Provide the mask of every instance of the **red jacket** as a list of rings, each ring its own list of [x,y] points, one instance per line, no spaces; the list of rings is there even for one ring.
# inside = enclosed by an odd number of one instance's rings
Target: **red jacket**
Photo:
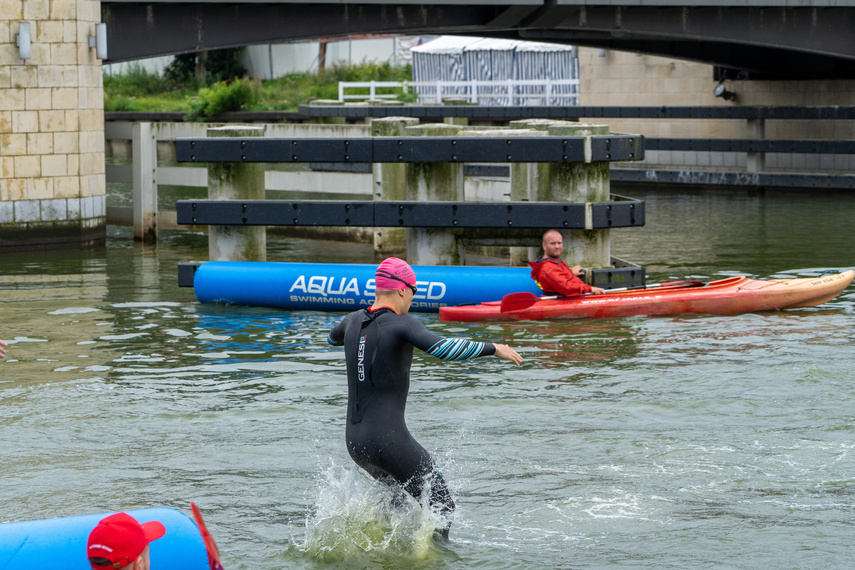
[[[578,296],[591,291],[591,286],[585,283],[578,277],[574,275],[566,263],[560,260],[549,258],[541,258],[536,261],[528,263],[532,268],[531,276],[542,290],[546,293],[557,294],[565,296]]]

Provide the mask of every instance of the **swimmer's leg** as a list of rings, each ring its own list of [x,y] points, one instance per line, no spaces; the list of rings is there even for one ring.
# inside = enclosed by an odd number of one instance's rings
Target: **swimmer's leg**
[[[444,542],[449,542],[449,535],[451,523],[449,519],[451,514],[455,509],[455,504],[451,496],[446,483],[442,474],[435,466],[431,476],[431,493],[430,502],[431,506],[438,506],[445,523],[443,527],[435,529],[434,534]]]
[[[443,526],[435,529],[435,535],[444,541],[448,541],[451,523],[448,519],[450,515],[455,509],[455,504],[448,489],[447,484],[442,474],[431,461],[429,470],[423,470],[406,482],[403,489],[416,498],[420,497],[425,489],[425,481],[429,482],[429,504],[433,510],[438,511],[445,521]]]
[[[389,504],[394,508],[399,508],[405,505],[406,501],[405,494],[405,490],[395,477],[383,470],[372,466],[363,466],[367,473],[376,480],[388,486],[390,493],[390,497]]]

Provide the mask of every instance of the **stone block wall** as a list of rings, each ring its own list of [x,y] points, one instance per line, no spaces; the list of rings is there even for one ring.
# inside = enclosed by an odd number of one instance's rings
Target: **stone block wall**
[[[101,65],[88,41],[101,17],[99,0],[0,0],[0,249],[30,249],[77,246],[103,241],[106,229],[103,97]],[[31,58],[22,60],[15,40],[22,21],[31,23]]]
[[[777,81],[727,81],[726,88],[737,95],[736,101],[727,101],[712,94],[717,82],[713,79],[713,65],[617,51],[579,48],[581,105],[602,106],[812,106],[851,105],[855,82],[851,80]],[[746,120],[706,119],[630,119],[608,118],[612,132],[640,133],[647,137],[666,138],[755,138]],[[740,170],[746,167],[746,154],[673,151],[647,151],[644,163],[620,165],[635,168],[658,167],[684,167],[694,170]],[[855,121],[766,120],[764,126],[766,139],[816,139],[845,140],[855,138]],[[767,153],[765,160],[765,171],[791,171],[848,173],[855,169],[855,156],[840,155]]]

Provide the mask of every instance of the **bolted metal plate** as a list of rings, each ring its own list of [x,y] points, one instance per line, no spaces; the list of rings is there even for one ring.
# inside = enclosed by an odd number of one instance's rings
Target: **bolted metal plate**
[[[584,228],[585,218],[585,205],[581,204],[517,202],[513,203],[389,202],[377,202],[375,213],[375,226],[397,227],[473,228],[541,228],[547,227],[566,228]]]
[[[567,162],[585,162],[585,137],[401,137],[284,139],[280,138],[180,138],[175,141],[177,162],[235,162],[258,163],[293,162],[304,163],[372,163],[456,162],[517,163]],[[621,160],[640,160],[643,156],[643,138],[639,135],[612,135],[592,138],[593,159],[597,161]]]
[[[177,223],[182,224],[266,226],[357,226],[370,227],[374,225],[374,211],[373,202],[328,201],[304,202],[261,200],[256,201],[196,200],[182,200],[177,203]]]
[[[178,283],[179,287],[194,287],[194,279],[196,270],[202,262],[179,262],[178,273]]]
[[[406,137],[402,138],[375,138],[374,162],[380,162],[577,162],[584,161],[584,140],[580,137]]]
[[[593,228],[629,227],[644,226],[645,222],[645,212],[643,201],[627,200],[592,204],[592,222]]]
[[[592,157],[592,161],[629,161],[642,160],[644,156],[643,136],[615,135],[609,135],[607,136],[593,136],[591,141]]]
[[[612,289],[630,287],[642,287],[646,284],[644,268],[639,266],[601,269],[590,270],[590,284],[594,286],[606,289]]]
[[[502,228],[509,229],[554,228],[585,229],[585,203],[537,202],[487,203],[461,202],[388,202],[354,201],[182,200],[177,203],[177,223],[189,225],[279,226],[339,226],[449,228]],[[638,200],[592,204],[594,228],[605,228],[639,226],[644,224],[644,204]]]
[[[371,138],[342,138],[308,138],[294,139],[272,138],[249,138],[245,139],[233,138],[180,138],[175,141],[177,162],[248,162],[252,163],[265,162],[324,162],[328,163],[345,162],[373,162],[373,147]]]

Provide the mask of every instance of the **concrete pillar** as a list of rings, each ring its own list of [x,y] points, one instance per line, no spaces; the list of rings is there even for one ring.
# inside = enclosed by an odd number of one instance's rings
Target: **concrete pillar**
[[[435,163],[410,163],[406,165],[406,172],[408,191],[407,199],[411,201],[464,201],[464,186],[463,167],[462,163],[437,162]],[[407,260],[410,264],[421,265],[465,265],[465,253],[463,245],[456,239],[453,229],[437,228],[407,228]],[[427,124],[423,125],[407,127],[404,131],[405,136],[454,136],[460,133],[460,127],[442,124]]]
[[[529,201],[530,188],[536,179],[539,163],[510,163],[510,201]],[[515,128],[484,130],[473,130],[465,130],[466,137],[530,137],[546,133],[522,128]],[[526,266],[528,259],[536,259],[536,252],[534,247],[522,246],[510,246],[510,266]],[[501,250],[497,247],[486,246],[479,250],[479,254],[488,256],[499,257]],[[533,243],[539,244],[541,242],[537,241]],[[532,257],[528,257],[531,253]]]
[[[96,0],[32,1],[0,1],[0,249],[42,249],[76,247],[103,243],[106,237],[103,89],[101,67],[94,48],[89,48],[89,36],[95,34],[95,26],[101,19],[100,1]],[[23,23],[30,23],[30,53],[24,60],[16,41]]]
[[[538,187],[537,200],[577,203],[589,203],[610,201],[610,175],[608,162],[583,162],[581,163],[554,163],[550,165],[548,181]],[[563,258],[569,266],[580,265],[587,268],[597,269],[611,267],[609,229],[564,230],[555,228],[562,232],[564,244]],[[552,136],[578,136],[609,135],[609,127],[605,125],[591,125],[565,122],[567,123],[548,126],[547,133]]]
[[[747,138],[760,140],[765,139],[765,119],[747,119]],[[747,172],[756,173],[764,172],[765,168],[765,153],[747,153]]]
[[[407,201],[407,187],[406,164],[398,163],[373,163],[373,200],[378,201]],[[407,233],[406,228],[374,228],[374,247],[375,259],[379,261],[389,256],[406,257],[407,239]],[[371,135],[380,137],[384,136],[397,137],[404,136],[405,128],[418,125],[420,121],[416,118],[397,117],[371,119]]]
[[[539,187],[549,184],[550,163],[513,163],[510,168],[511,176],[511,201],[537,201],[540,194]],[[536,133],[546,135],[550,126],[563,124],[567,122],[546,119],[526,119],[510,122],[510,128],[526,132],[532,135]],[[510,266],[526,266],[528,261],[532,261],[538,258],[541,252],[539,241],[531,246],[515,246],[510,248]]]
[[[157,188],[157,149],[156,132],[151,123],[134,123],[132,127],[133,185],[133,216],[134,240],[149,243],[156,243],[158,239],[157,208],[158,193]]]
[[[212,200],[263,200],[265,196],[265,186],[264,163],[244,163],[222,162],[208,164],[208,198]],[[210,225],[209,230],[209,261],[266,261],[266,228],[262,226],[218,226]],[[249,126],[229,126],[206,129],[208,138],[217,137],[245,138],[264,136],[265,127]]]

